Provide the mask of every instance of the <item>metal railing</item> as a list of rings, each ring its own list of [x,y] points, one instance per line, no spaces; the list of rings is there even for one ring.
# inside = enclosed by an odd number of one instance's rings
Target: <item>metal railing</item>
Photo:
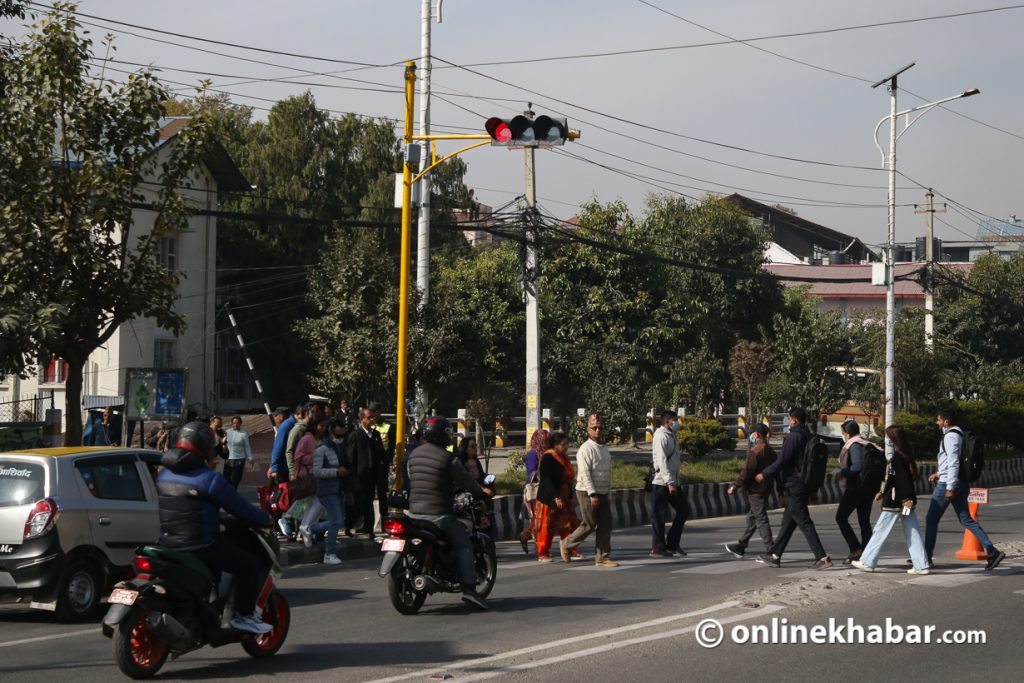
[[[46,418],[46,411],[55,408],[54,390],[42,390],[35,394],[22,395],[0,403],[0,423],[37,422],[43,422]]]

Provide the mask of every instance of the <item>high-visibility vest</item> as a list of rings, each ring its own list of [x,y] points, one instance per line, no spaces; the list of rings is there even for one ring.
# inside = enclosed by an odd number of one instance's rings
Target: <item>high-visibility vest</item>
[[[389,450],[389,434],[391,425],[384,423],[377,423],[373,428],[380,434],[383,446],[386,452]]]

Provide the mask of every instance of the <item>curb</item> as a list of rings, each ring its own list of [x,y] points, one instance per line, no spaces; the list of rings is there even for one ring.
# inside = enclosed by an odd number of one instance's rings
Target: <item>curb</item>
[[[286,543],[282,542],[278,556],[278,564],[282,566],[293,566],[307,564],[318,564],[323,560],[324,546],[321,542],[309,548],[300,543]],[[337,556],[344,561],[371,558],[380,555],[380,545],[374,540],[362,538],[360,539],[344,537],[338,539],[336,550]]]

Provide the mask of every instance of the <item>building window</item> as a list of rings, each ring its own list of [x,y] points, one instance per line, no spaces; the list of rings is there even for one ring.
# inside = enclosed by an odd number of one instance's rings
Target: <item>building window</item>
[[[158,261],[164,268],[170,272],[175,272],[177,268],[176,252],[177,252],[177,237],[162,237],[159,244],[157,256]]]
[[[244,357],[235,336],[228,331],[223,331],[217,335],[215,359],[215,382],[218,397],[222,400],[249,400],[252,394],[251,389],[251,382]]]
[[[42,367],[41,379],[41,383],[46,384],[62,384],[66,382],[68,371],[68,364],[60,359],[52,356]]]
[[[174,349],[175,344],[174,340],[156,340],[154,343],[154,359],[153,363],[155,368],[171,368],[175,367]]]

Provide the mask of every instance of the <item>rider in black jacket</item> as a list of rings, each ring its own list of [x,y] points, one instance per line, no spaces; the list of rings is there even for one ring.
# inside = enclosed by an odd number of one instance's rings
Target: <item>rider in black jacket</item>
[[[409,455],[408,465],[409,481],[409,517],[427,520],[438,526],[455,551],[457,566],[463,589],[463,600],[482,609],[488,608],[484,599],[475,591],[476,577],[474,556],[471,541],[465,527],[452,513],[456,490],[468,491],[479,499],[495,495],[493,489],[482,487],[471,477],[457,457],[445,449],[451,444],[446,417],[436,416],[428,419],[423,431],[423,437],[427,442],[416,447],[415,451]]]

